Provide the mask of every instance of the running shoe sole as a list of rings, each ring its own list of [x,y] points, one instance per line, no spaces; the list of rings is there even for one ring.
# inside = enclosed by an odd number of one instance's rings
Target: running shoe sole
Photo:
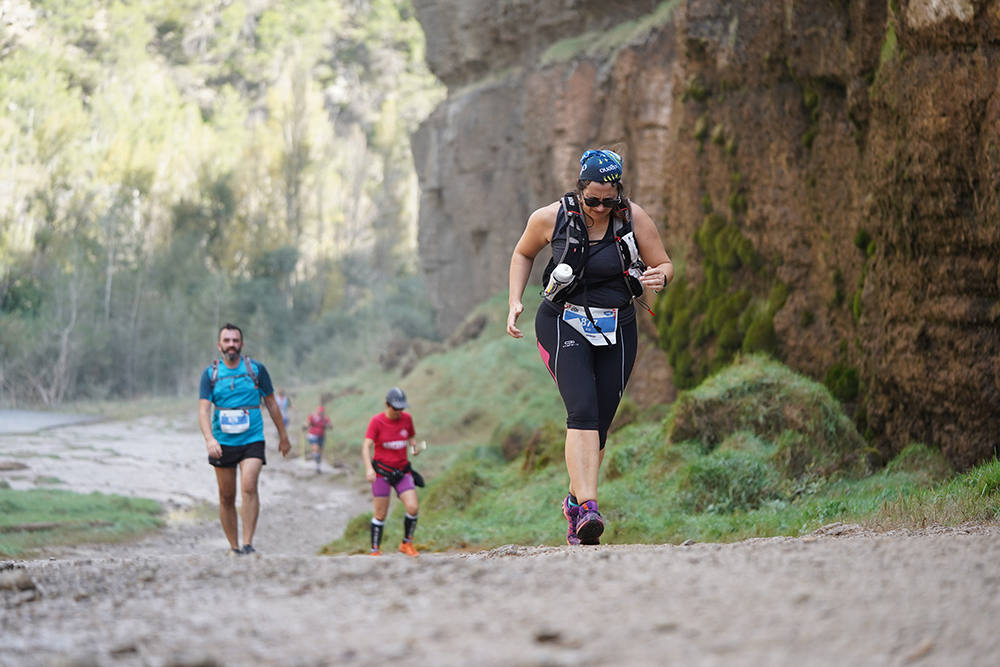
[[[576,534],[582,545],[596,545],[600,544],[600,537],[604,531],[605,527],[600,512],[588,511],[578,520]]]

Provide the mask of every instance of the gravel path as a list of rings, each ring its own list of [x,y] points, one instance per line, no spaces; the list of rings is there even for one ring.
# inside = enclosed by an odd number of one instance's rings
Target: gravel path
[[[435,665],[695,664],[700,665],[983,665],[1000,663],[1000,636],[994,629],[1000,606],[1000,526],[981,526],[872,534],[856,526],[834,524],[806,537],[749,540],[733,544],[625,545],[567,548],[508,546],[480,553],[329,557],[314,557],[315,549],[340,532],[347,518],[367,507],[368,497],[345,485],[341,474],[316,475],[300,461],[272,461],[266,469],[258,557],[229,558],[216,520],[174,522],[161,533],[135,544],[62,550],[49,559],[0,562],[0,665],[384,665],[391,661]],[[206,493],[197,464],[190,474],[177,474],[173,500],[179,508]],[[160,437],[175,437],[187,449],[200,447],[196,434],[180,425],[160,424]],[[79,444],[113,425],[96,424],[71,428]],[[0,460],[11,444],[0,437]]]

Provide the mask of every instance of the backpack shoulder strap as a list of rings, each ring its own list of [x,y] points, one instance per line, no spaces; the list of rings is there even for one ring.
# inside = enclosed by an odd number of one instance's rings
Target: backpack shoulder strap
[[[252,380],[254,384],[255,389],[260,389],[258,377],[253,366],[252,359],[248,356],[244,356],[244,363],[247,370],[248,375]]]
[[[612,217],[614,222],[614,231],[617,236],[621,236],[629,232],[633,231],[633,221],[630,202],[627,198],[623,197],[620,204],[616,208]]]
[[[219,369],[219,360],[217,357],[212,363],[210,377],[210,386],[214,391],[214,387],[218,379]]]
[[[582,210],[576,196],[576,192],[567,192],[561,199],[562,208],[565,212],[567,223],[572,222],[578,225],[583,225]]]

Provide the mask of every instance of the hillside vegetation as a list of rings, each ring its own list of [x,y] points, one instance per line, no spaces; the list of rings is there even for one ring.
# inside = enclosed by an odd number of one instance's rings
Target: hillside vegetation
[[[739,356],[735,362],[677,398],[663,418],[660,408],[636,414],[623,426],[625,408],[619,411],[619,427],[610,434],[601,474],[600,504],[608,523],[606,543],[674,543],[804,534],[835,521],[859,522],[880,529],[923,526],[932,523],[990,522],[1000,518],[1000,463],[992,461],[958,477],[939,451],[915,442],[883,468],[874,468],[868,458],[876,458],[828,388],[763,355]],[[559,506],[567,487],[563,450],[565,412],[555,387],[530,342],[512,340],[503,333],[505,302],[498,296],[469,315],[470,319],[485,316],[489,322],[476,339],[422,359],[407,376],[397,381],[387,374],[381,381],[402,384],[410,396],[418,437],[430,441],[429,449],[412,462],[429,480],[420,494],[421,509],[417,543],[427,550],[491,548],[505,543],[562,545],[565,526]],[[360,477],[360,445],[367,419],[381,407],[383,387],[368,386],[330,405],[341,426],[334,455]],[[343,535],[325,548],[326,553],[366,551],[370,513],[356,516]],[[401,506],[396,500],[385,531],[387,545],[401,536]],[[534,312],[535,289],[527,289],[526,312]]]
[[[226,320],[245,326],[249,352],[272,367],[318,378],[370,356],[386,339],[401,335],[436,336],[415,265],[417,185],[410,153],[409,135],[443,93],[424,65],[424,37],[407,0],[306,0],[166,1],[81,3],[69,0],[5,3],[0,66],[0,264],[0,404],[54,403],[81,398],[127,397],[188,391],[214,351],[215,330]]]

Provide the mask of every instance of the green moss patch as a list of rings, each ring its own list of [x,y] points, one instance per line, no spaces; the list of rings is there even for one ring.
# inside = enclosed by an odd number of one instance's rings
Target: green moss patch
[[[674,372],[674,382],[680,388],[689,388],[729,364],[737,353],[765,352],[777,356],[780,348],[773,322],[774,314],[784,306],[788,290],[780,281],[769,285],[763,271],[764,261],[737,225],[715,212],[705,216],[695,235],[695,244],[702,257],[703,280],[695,285],[682,276],[676,279],[657,302],[657,323],[660,346],[666,351]],[[733,181],[738,188],[741,179]]]
[[[793,477],[808,473],[827,475],[839,470],[856,474],[866,471],[866,444],[826,387],[790,371],[785,366],[759,355],[741,357],[738,362],[705,382],[695,390],[684,392],[677,398],[667,429],[667,437],[671,442],[698,441],[712,450],[736,432],[746,431],[775,445],[771,459],[784,475]]]

